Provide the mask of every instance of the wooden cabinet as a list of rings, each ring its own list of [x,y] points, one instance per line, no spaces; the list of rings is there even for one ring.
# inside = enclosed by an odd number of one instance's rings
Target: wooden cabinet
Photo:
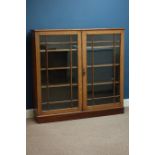
[[[124,29],[97,29],[53,30],[33,30],[34,52],[34,63],[35,103],[35,117],[38,122],[42,122],[63,120],[97,116],[121,113],[123,112],[123,75],[124,71],[123,67],[124,37]]]

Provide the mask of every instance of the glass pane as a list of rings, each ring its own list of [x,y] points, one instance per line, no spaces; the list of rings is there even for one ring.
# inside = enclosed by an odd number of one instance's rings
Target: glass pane
[[[120,72],[120,34],[107,34],[103,35],[87,35],[87,82],[88,80],[87,93],[88,98],[87,100],[88,106],[100,104],[116,103],[119,102],[119,98],[120,92],[119,88]]]
[[[88,67],[87,72],[88,78],[87,76],[88,83],[91,83],[93,79],[92,80],[93,76],[93,75],[92,75],[94,71],[94,83],[95,82],[103,82],[112,81],[114,80],[114,76],[115,76],[115,80],[118,81],[119,81],[120,76],[119,72],[120,74],[119,70],[119,66],[116,66],[115,70],[115,74],[114,71],[114,67],[94,67],[93,71],[92,68],[93,67]]]
[[[52,87],[54,88],[49,88],[49,97],[48,99],[46,98],[48,94],[47,93],[47,88],[42,89],[42,102],[46,102],[51,101],[49,102],[56,101],[70,100],[70,88],[68,87]],[[73,89],[73,94],[72,99],[77,99],[78,95],[77,97],[77,90],[78,90],[77,86],[74,86]]]
[[[73,89],[72,101],[71,102],[70,95],[70,87],[58,87],[48,88],[48,89],[46,88],[42,89],[42,96],[43,110],[52,110],[52,106],[54,109],[53,109],[54,111],[56,107],[59,107],[59,109],[63,109],[64,107],[69,108],[75,107],[76,106],[77,108],[78,104],[78,101],[77,103],[78,97],[78,90],[77,86],[74,86]],[[74,101],[74,105],[73,103]]]
[[[119,84],[117,84],[116,83],[115,88],[113,84],[106,84],[108,85],[104,84],[106,85],[95,85],[94,88],[94,98],[101,97],[108,97],[109,95],[109,97],[114,95],[114,91],[115,91],[115,95],[120,95],[119,88]],[[88,89],[88,98],[92,98],[92,93],[93,93],[92,89],[92,85],[89,85],[87,89]]]
[[[98,65],[101,64],[112,64],[113,62],[113,50],[111,49],[105,49],[107,50],[103,49],[94,49],[94,64]],[[91,49],[87,49],[87,64],[90,65],[91,65],[92,61],[92,56]],[[116,64],[119,64],[120,60],[120,58],[119,54],[120,48],[115,49],[116,51],[115,58],[116,56]]]
[[[49,52],[48,55],[48,66],[49,68],[56,67],[69,67],[70,65],[70,52]],[[47,53],[43,52],[41,54],[41,67],[44,68],[45,68],[47,64],[45,63],[47,62],[46,58],[46,54]],[[72,55],[72,65],[77,67],[77,52],[73,52]]]
[[[118,102],[120,101],[119,97],[114,98],[116,99],[112,98],[108,98],[100,99],[91,99],[88,101],[89,105],[89,106],[98,105],[107,104],[115,102],[119,103]]]
[[[48,83],[49,85],[60,84],[70,83],[71,74],[70,69],[69,67],[69,69],[55,70],[49,70],[48,73]],[[72,69],[72,83],[76,83],[76,84],[78,83],[77,74],[77,69]],[[46,85],[47,80],[46,77],[47,75],[46,70],[43,70],[41,73],[42,79],[41,77],[42,83],[42,85]]]
[[[79,106],[78,105],[78,101],[74,101],[72,102],[64,102],[60,103],[50,104],[43,103],[42,108],[44,111],[47,110],[55,110],[69,108],[70,107],[71,108]]]
[[[42,35],[41,34],[40,39],[41,71],[41,79],[42,105],[42,109],[45,110],[51,110],[62,109],[67,108],[78,107],[78,70],[77,65],[78,67],[77,54],[77,35],[52,35],[48,36]]]

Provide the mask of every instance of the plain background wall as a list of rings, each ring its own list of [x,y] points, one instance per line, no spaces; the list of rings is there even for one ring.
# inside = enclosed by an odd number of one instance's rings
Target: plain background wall
[[[27,75],[27,82],[26,87],[27,85],[26,96],[27,100],[26,108],[33,108],[33,67],[32,50],[31,29],[43,29],[50,28],[48,29],[63,28],[117,28],[122,27],[120,28],[125,28],[125,67],[124,74],[125,78],[124,89],[125,93],[124,94],[124,98],[129,98],[129,4],[128,0],[27,0],[26,8],[27,10],[26,24],[27,50],[26,49],[27,63],[26,69]]]

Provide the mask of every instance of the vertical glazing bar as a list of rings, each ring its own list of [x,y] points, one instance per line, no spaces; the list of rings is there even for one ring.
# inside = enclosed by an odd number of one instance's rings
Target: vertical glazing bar
[[[49,95],[49,86],[48,88],[49,84],[49,81],[48,76],[49,78],[48,73],[48,53],[47,40],[47,36],[45,36],[45,40],[46,44],[45,48],[46,56],[46,102],[47,104],[46,105],[48,110]]]
[[[94,96],[95,98],[94,93],[94,43],[93,39],[94,37],[93,34],[91,39],[92,39],[91,45],[92,47],[92,62],[91,66],[92,76],[92,97],[94,103]]]
[[[82,47],[82,53],[83,51],[82,56],[82,67],[84,71],[82,75],[83,76],[82,79],[82,83],[83,81],[82,85],[83,89],[82,93],[83,97],[82,95],[83,99],[82,98],[83,106],[83,110],[87,110],[88,108],[88,99],[87,101],[88,93],[87,95],[88,91],[88,83],[87,83],[88,81],[87,76],[88,78],[87,68],[88,70],[87,65],[87,59],[88,55],[87,53],[89,49],[87,49],[88,33],[87,35],[86,31],[83,31],[82,34],[82,45],[81,43]],[[79,48],[79,45],[78,46]]]
[[[115,104],[116,100],[115,96],[116,94],[116,46],[115,48],[116,44],[115,39],[115,34],[113,34],[113,77],[114,75],[113,80],[113,97],[114,95],[113,101]]]
[[[72,35],[70,35],[70,95],[71,103],[71,107],[73,107],[73,102],[72,104],[73,97],[72,99],[73,94],[72,85]]]

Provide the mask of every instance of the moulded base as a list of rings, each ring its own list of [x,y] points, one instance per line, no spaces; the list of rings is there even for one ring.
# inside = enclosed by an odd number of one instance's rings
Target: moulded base
[[[94,111],[85,111],[70,113],[55,115],[44,115],[36,116],[35,118],[38,123],[52,122],[59,121],[68,120],[79,119],[83,118],[96,117],[101,116],[112,115],[117,114],[124,113],[124,108],[122,107],[123,108],[110,109],[106,110]]]

